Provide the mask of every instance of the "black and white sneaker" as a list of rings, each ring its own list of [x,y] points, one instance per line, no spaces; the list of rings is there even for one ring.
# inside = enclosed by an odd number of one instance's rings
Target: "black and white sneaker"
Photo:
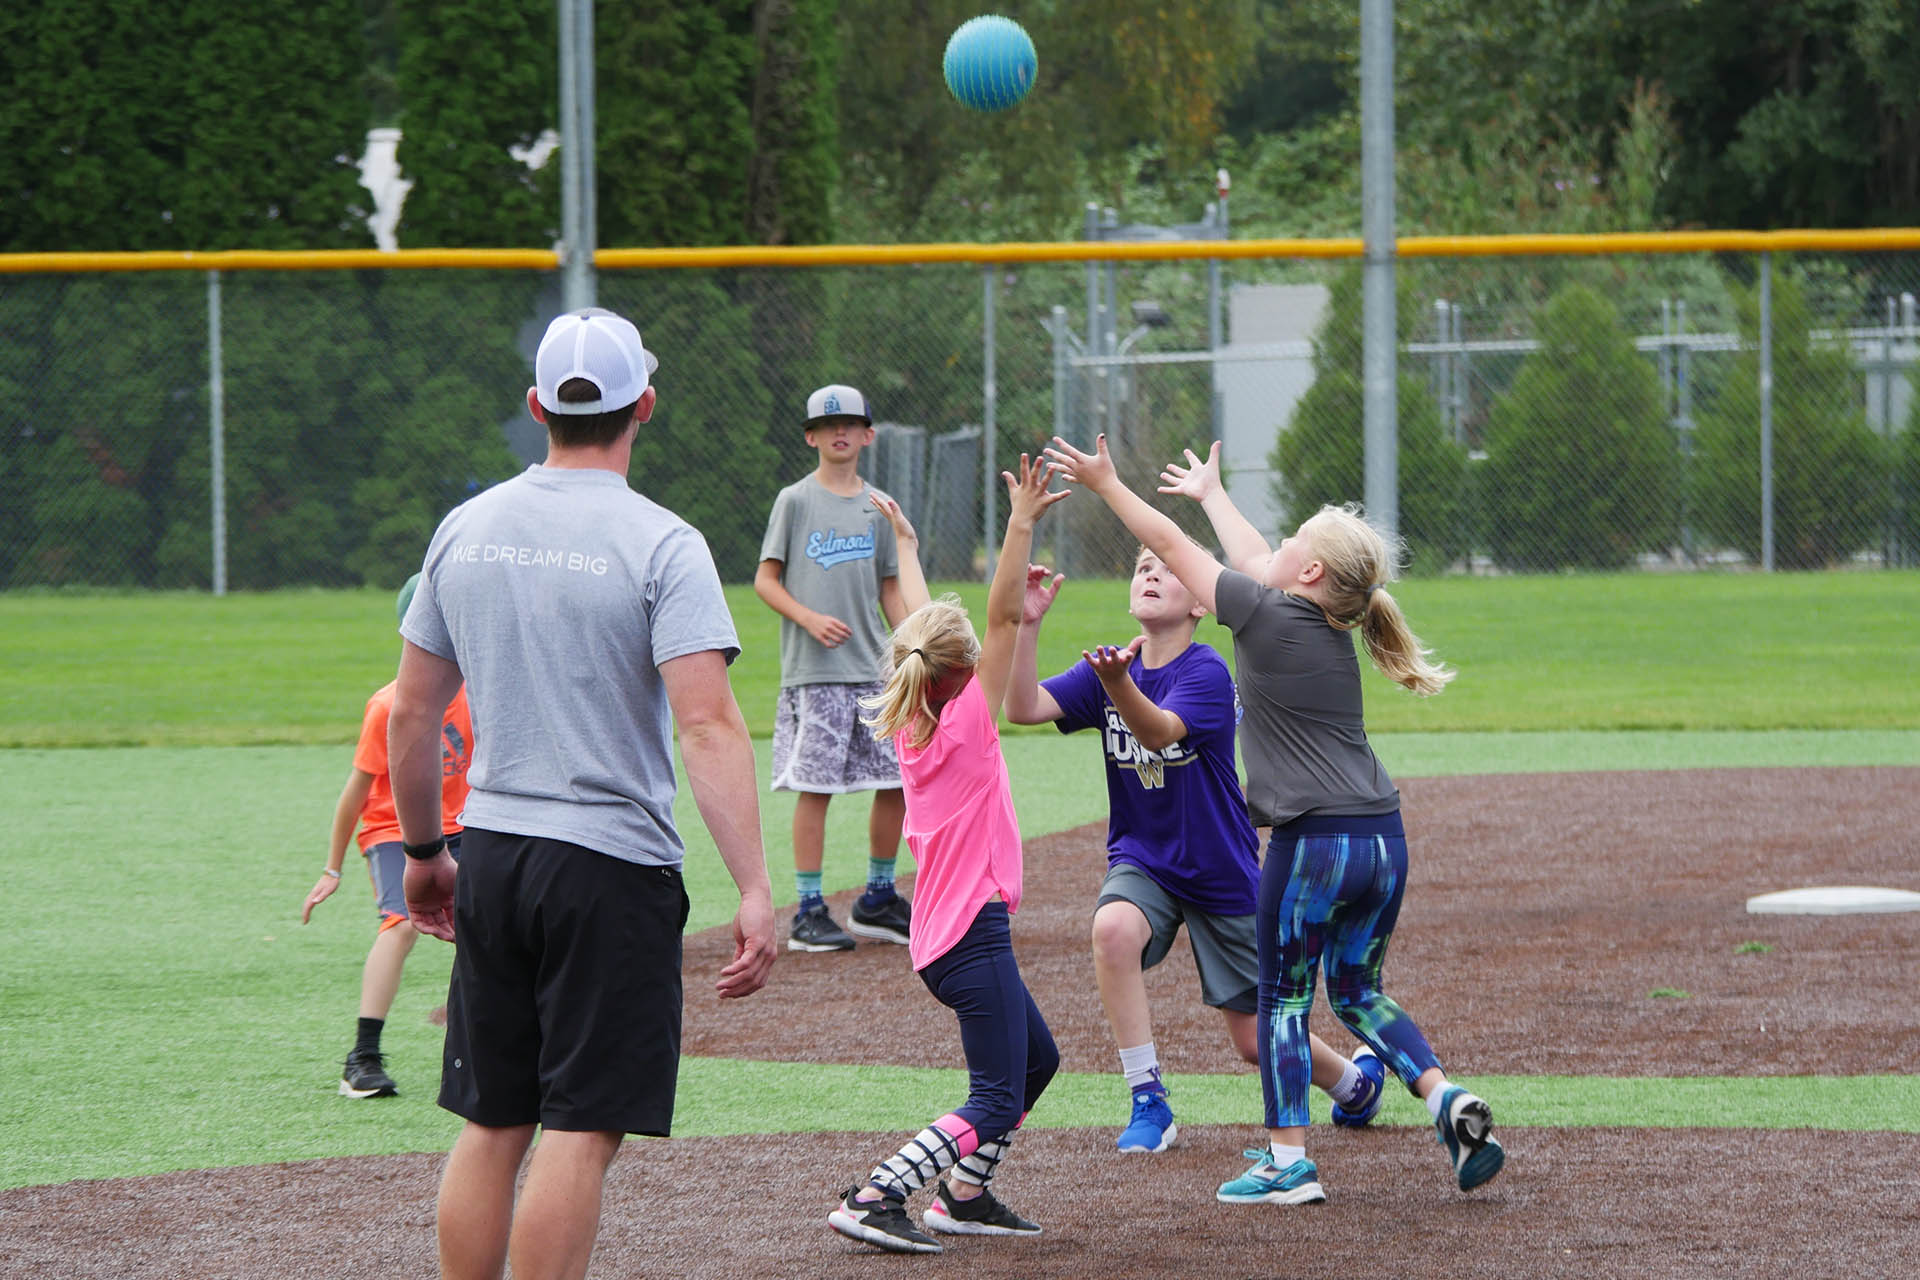
[[[850,932],[860,938],[904,945],[910,943],[910,901],[896,894],[883,903],[869,907],[865,895],[855,901],[850,913]]]
[[[1015,1236],[1037,1236],[1043,1231],[1039,1225],[1023,1218],[1000,1202],[990,1191],[983,1188],[980,1195],[968,1200],[960,1200],[952,1196],[946,1183],[942,1181],[937,1188],[933,1201],[923,1216],[924,1225],[931,1231],[947,1234],[969,1234]]]
[[[358,1099],[397,1096],[397,1086],[384,1070],[383,1056],[379,1052],[355,1048],[346,1059],[338,1092],[342,1096]]]
[[[790,951],[813,952],[852,951],[856,946],[855,940],[834,921],[823,904],[797,913],[791,927],[788,947]]]
[[[904,1201],[887,1197],[870,1201],[855,1199],[861,1187],[847,1190],[842,1202],[828,1217],[828,1225],[841,1235],[893,1252],[942,1253],[942,1246],[917,1228],[906,1211]]]

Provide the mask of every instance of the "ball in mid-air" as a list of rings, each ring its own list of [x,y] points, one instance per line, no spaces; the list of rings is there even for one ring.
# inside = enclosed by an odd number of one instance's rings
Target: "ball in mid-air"
[[[956,29],[946,45],[942,71],[949,90],[960,103],[974,110],[986,112],[1002,111],[1020,102],[1032,88],[1037,72],[1037,55],[1031,38],[1017,22],[1002,16],[991,15],[972,18]]]

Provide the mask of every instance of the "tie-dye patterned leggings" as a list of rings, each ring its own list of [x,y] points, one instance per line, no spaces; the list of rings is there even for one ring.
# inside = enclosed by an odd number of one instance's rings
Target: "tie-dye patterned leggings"
[[[1305,817],[1275,829],[1263,864],[1258,910],[1260,1063],[1267,1128],[1273,1129],[1308,1125],[1311,1064],[1307,1026],[1318,968],[1324,965],[1329,1003],[1339,1020],[1376,1050],[1386,1067],[1408,1085],[1439,1062],[1418,1026],[1381,988],[1381,969],[1403,896],[1408,862],[1404,829],[1397,813],[1362,817]]]

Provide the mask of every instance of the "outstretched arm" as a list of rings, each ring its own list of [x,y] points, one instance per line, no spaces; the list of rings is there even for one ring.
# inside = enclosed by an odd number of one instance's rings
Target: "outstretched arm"
[[[991,715],[998,717],[1010,679],[1015,645],[1019,633],[1024,605],[1026,576],[1035,525],[1048,507],[1069,495],[1068,489],[1049,493],[1046,488],[1055,468],[1044,461],[1032,461],[1022,453],[1018,478],[1007,472],[1001,473],[1008,490],[1009,516],[986,606],[986,628],[976,672]]]
[[[1056,435],[1045,456],[1062,470],[1066,479],[1090,489],[1103,499],[1134,535],[1165,564],[1209,612],[1215,612],[1215,588],[1222,566],[1187,536],[1170,517],[1148,505],[1119,479],[1102,434],[1098,437],[1094,454],[1084,453]]]
[[[1187,735],[1187,728],[1181,717],[1153,702],[1130,677],[1130,665],[1145,637],[1141,636],[1123,648],[1099,646],[1082,654],[1100,680],[1108,698],[1139,744],[1149,750],[1158,751],[1179,741]]]
[[[1038,683],[1037,646],[1041,621],[1057,596],[1065,575],[1054,575],[1051,584],[1047,582],[1048,571],[1044,566],[1028,565],[1020,626],[1016,637],[1011,673],[1005,696],[1007,718],[1015,724],[1037,724],[1057,721],[1063,712],[1052,694]]]
[[[1230,565],[1257,578],[1273,551],[1260,532],[1237,510],[1220,480],[1219,465],[1220,442],[1215,441],[1204,463],[1191,449],[1183,450],[1187,466],[1172,462],[1161,472],[1159,492],[1165,494],[1183,494],[1197,501],[1207,515]]]
[[[896,583],[897,605],[902,611],[898,620],[889,613],[889,621],[896,627],[908,615],[929,602],[930,596],[918,556],[918,534],[904,515],[897,501],[874,490],[870,495],[870,501],[888,520],[894,531],[898,548],[898,569]]]

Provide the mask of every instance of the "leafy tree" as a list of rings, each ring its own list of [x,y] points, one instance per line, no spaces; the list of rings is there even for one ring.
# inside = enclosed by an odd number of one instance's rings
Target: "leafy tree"
[[[1528,356],[1509,392],[1494,404],[1487,440],[1487,514],[1493,554],[1502,565],[1525,570],[1623,568],[1637,553],[1667,544],[1674,530],[1677,461],[1672,434],[1663,421],[1661,389],[1654,368],[1635,348],[1611,303],[1582,284],[1562,289],[1538,319],[1539,350]]]
[[[1324,504],[1355,501],[1365,493],[1363,409],[1362,274],[1356,267],[1337,277],[1315,346],[1313,383],[1297,404],[1291,420],[1278,435],[1270,456],[1275,497],[1290,525],[1304,519]],[[1412,557],[1410,567],[1423,572],[1440,572],[1467,550],[1464,498],[1466,451],[1448,437],[1438,407],[1421,379],[1402,371],[1397,388],[1399,525]],[[1409,337],[1420,310],[1412,304],[1409,280],[1401,278],[1398,311],[1401,342]]]
[[[557,117],[557,23],[555,0],[423,0],[402,4],[394,3],[399,49],[397,69],[402,135],[396,155],[402,172],[412,181],[397,234],[405,248],[546,246],[558,238],[558,165],[552,162],[535,171],[511,154],[512,148],[531,148]]]
[[[1772,300],[1772,471],[1775,564],[1786,569],[1824,569],[1877,537],[1885,514],[1888,469],[1883,443],[1868,426],[1855,385],[1858,374],[1845,348],[1815,340],[1803,284],[1790,272],[1777,272]],[[1758,288],[1737,293],[1744,346],[1713,405],[1702,415],[1697,432],[1697,500],[1692,504],[1705,530],[1756,562],[1761,558],[1758,357]]]

